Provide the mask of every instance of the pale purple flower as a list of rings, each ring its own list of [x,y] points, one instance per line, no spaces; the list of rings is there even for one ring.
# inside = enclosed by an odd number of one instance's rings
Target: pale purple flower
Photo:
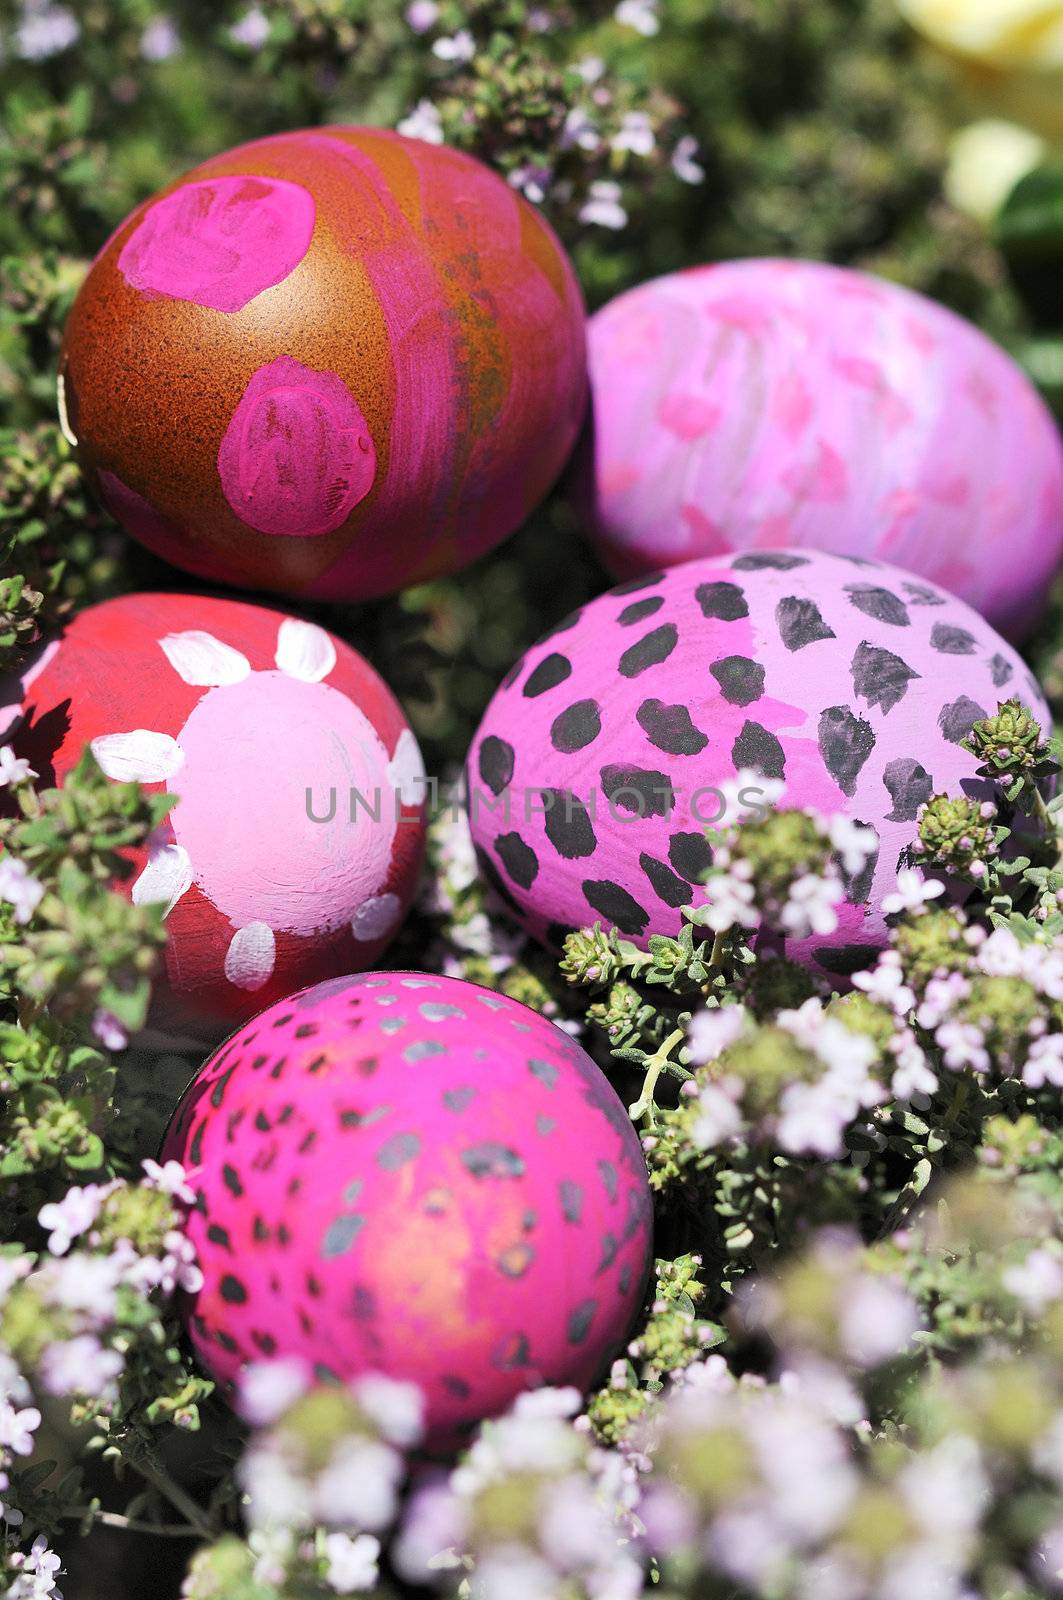
[[[544,1558],[516,1544],[498,1546],[489,1550],[477,1563],[475,1589],[476,1600],[557,1600],[559,1585],[558,1573]]]
[[[105,1322],[113,1322],[117,1309],[116,1292],[128,1262],[128,1253],[117,1248],[110,1256],[99,1256],[81,1252],[66,1257],[49,1260],[35,1277],[47,1303]]]
[[[259,50],[267,41],[270,35],[270,22],[259,5],[253,5],[230,29],[230,36],[234,41],[253,51]]]
[[[791,882],[786,900],[781,909],[779,918],[782,929],[792,937],[803,938],[813,934],[825,936],[834,932],[839,924],[835,906],[845,898],[844,886],[839,878],[807,872]]]
[[[90,1184],[70,1188],[62,1201],[46,1203],[40,1210],[37,1218],[39,1225],[49,1233],[48,1248],[54,1256],[63,1256],[68,1251],[73,1240],[87,1232],[97,1220],[103,1200],[109,1192],[109,1187]]]
[[[358,1379],[354,1386],[355,1397],[362,1408],[379,1429],[388,1442],[406,1450],[417,1444],[423,1435],[424,1421],[424,1397],[417,1385],[393,1379],[383,1374],[369,1373]]]
[[[887,915],[921,911],[928,903],[945,892],[944,884],[936,880],[924,880],[920,873],[910,868],[903,868],[897,874],[897,891],[883,898],[882,911]]]
[[[397,1452],[382,1442],[366,1437],[351,1436],[341,1441],[333,1453],[330,1463],[317,1477],[314,1487],[314,1511],[317,1519],[329,1526],[354,1527],[376,1533],[388,1527],[394,1519],[404,1474],[403,1460]]]
[[[621,189],[619,184],[610,180],[597,180],[590,185],[587,198],[579,212],[579,220],[585,224],[603,227],[613,231],[620,230],[627,226],[628,216],[621,203]]]
[[[252,1426],[261,1427],[275,1423],[310,1387],[310,1375],[304,1362],[297,1358],[279,1358],[275,1360],[251,1363],[242,1373],[239,1382],[240,1413]]]
[[[7,1399],[0,1399],[0,1445],[17,1455],[27,1456],[32,1453],[34,1446],[33,1434],[39,1427],[42,1419],[40,1411],[32,1406],[16,1410]]]
[[[104,1008],[97,1008],[94,1014],[92,1025],[93,1034],[106,1049],[119,1052],[128,1046],[129,1036],[119,1019],[110,1011]]]
[[[173,1159],[161,1164],[150,1158],[145,1158],[141,1163],[146,1186],[159,1190],[172,1198],[178,1199],[187,1205],[192,1206],[196,1203],[196,1191],[189,1186],[185,1169],[181,1163]]]
[[[342,1532],[333,1532],[324,1538],[324,1552],[327,1564],[327,1583],[337,1594],[349,1594],[373,1589],[377,1583],[380,1541],[371,1535],[361,1534],[353,1538]]]
[[[436,0],[413,0],[404,13],[407,24],[417,34],[428,33],[435,25],[439,16],[439,6]]]
[[[846,1356],[858,1367],[871,1368],[894,1358],[906,1348],[920,1325],[918,1309],[912,1298],[899,1283],[888,1278],[863,1274],[858,1276],[843,1290],[838,1322],[839,1337]]]
[[[63,52],[72,46],[80,36],[80,27],[73,12],[63,6],[50,4],[45,0],[27,0],[23,7],[22,18],[14,33],[16,53],[23,59],[29,61],[43,61]]]
[[[508,182],[534,204],[541,204],[546,198],[552,179],[552,172],[548,167],[527,164],[513,170],[508,177]]]
[[[160,15],[151,20],[146,26],[142,34],[140,47],[142,57],[149,62],[156,63],[169,59],[181,49],[180,37],[172,19],[164,15]]]
[[[629,152],[641,157],[651,156],[656,146],[656,141],[651,120],[647,113],[639,111],[629,111],[623,115],[620,127],[610,140],[610,146],[616,152]]]
[[[953,1020],[940,1024],[935,1033],[936,1042],[943,1052],[944,1064],[951,1070],[958,1071],[968,1067],[977,1072],[987,1072],[991,1065],[991,1057],[985,1046],[985,1040],[981,1029],[974,1024]]]
[[[905,1016],[915,1008],[916,1000],[913,990],[906,984],[899,955],[891,950],[883,954],[874,968],[853,975],[854,986],[863,991],[871,999],[887,1007],[898,1016]]]
[[[685,135],[679,139],[672,154],[671,161],[672,170],[681,181],[690,185],[700,185],[705,180],[705,171],[698,161],[699,148],[697,140],[691,135]]]
[[[440,144],[444,142],[441,114],[434,104],[426,99],[421,99],[415,109],[397,124],[397,132],[404,136],[432,144]]]
[[[1028,1087],[1035,1088],[1043,1087],[1047,1083],[1055,1087],[1063,1087],[1063,1034],[1053,1033],[1044,1035],[1032,1042],[1022,1072],[1022,1080]]]
[[[691,1139],[699,1149],[713,1149],[738,1136],[745,1128],[745,1119],[739,1105],[743,1088],[742,1079],[732,1076],[721,1081],[707,1084],[701,1088],[697,1098],[698,1115],[690,1130]]]
[[[749,1015],[743,1005],[739,1004],[702,1010],[694,1014],[688,1027],[688,1047],[691,1060],[699,1065],[716,1060],[727,1048],[738,1040],[745,1031]]]
[[[124,1359],[118,1351],[104,1347],[95,1335],[86,1333],[47,1345],[42,1354],[39,1369],[41,1381],[50,1394],[61,1396],[78,1394],[105,1401],[113,1399],[117,1392],[116,1381],[124,1369]]]
[[[1043,1247],[1037,1247],[1030,1251],[1023,1262],[1007,1268],[1002,1275],[1003,1286],[1017,1298],[1029,1314],[1036,1317],[1042,1315],[1049,1305],[1063,1297],[1063,1263],[1058,1255]]]
[[[698,908],[698,920],[716,933],[724,933],[734,926],[756,929],[760,924],[760,913],[755,904],[756,889],[752,879],[752,867],[748,861],[741,859],[730,864],[725,871],[718,871],[709,880],[705,889],[706,903]]]
[[[29,922],[45,893],[43,884],[31,874],[22,861],[12,857],[4,857],[0,862],[0,899],[14,906],[15,921],[23,926]]]
[[[439,60],[455,63],[466,63],[472,60],[476,52],[476,44],[472,35],[467,29],[461,29],[452,36],[445,36],[435,40],[432,46],[432,52]]]

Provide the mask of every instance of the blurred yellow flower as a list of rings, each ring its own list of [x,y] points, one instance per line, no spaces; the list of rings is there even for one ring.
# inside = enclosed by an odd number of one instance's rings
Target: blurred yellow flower
[[[1018,182],[1043,161],[1049,150],[1045,141],[1028,129],[1011,122],[996,118],[986,118],[961,130],[952,141],[945,178],[945,195],[957,209],[983,222],[992,221]]]
[[[1063,0],[898,0],[899,7],[917,29],[944,48],[997,68],[1063,69]]]

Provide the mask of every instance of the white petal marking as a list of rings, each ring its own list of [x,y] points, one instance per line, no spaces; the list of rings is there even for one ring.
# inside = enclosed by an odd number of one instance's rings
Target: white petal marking
[[[176,672],[188,685],[212,687],[234,684],[242,681],[251,673],[250,663],[242,653],[219,640],[207,631],[191,630],[165,636],[159,640],[160,647]]]
[[[386,893],[364,901],[357,909],[352,919],[352,931],[355,939],[364,942],[371,942],[387,937],[395,931],[401,919],[401,903],[397,895]]]
[[[267,982],[273,973],[275,962],[275,940],[273,932],[265,922],[257,921],[248,924],[234,934],[227,951],[224,964],[225,977],[235,986],[247,990],[257,990]]]
[[[388,780],[393,790],[398,792],[404,805],[415,806],[425,803],[426,797],[425,770],[422,756],[416,739],[412,731],[407,727],[400,733],[394,754],[388,766]]]
[[[64,438],[71,446],[77,448],[78,440],[71,427],[69,420],[66,401],[64,373],[58,373],[57,378],[57,411],[61,432]]]
[[[144,869],[133,885],[131,898],[136,905],[165,904],[164,918],[169,915],[175,904],[191,885],[193,875],[191,861],[187,851],[176,843],[162,845],[153,851]]]
[[[170,735],[145,729],[137,729],[129,732],[100,736],[91,741],[92,753],[106,776],[117,781],[162,782],[174,776],[184,764],[185,756],[181,746]]]
[[[287,618],[280,624],[275,658],[277,667],[289,676],[305,682],[318,682],[327,677],[336,664],[336,652],[332,639],[326,631],[317,625],[293,618]]]

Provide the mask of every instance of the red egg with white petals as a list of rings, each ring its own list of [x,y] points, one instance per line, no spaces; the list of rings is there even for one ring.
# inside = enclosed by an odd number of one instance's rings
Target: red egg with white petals
[[[414,891],[424,848],[424,771],[417,742],[390,690],[362,656],[319,626],[275,610],[235,601],[181,594],[134,594],[80,612],[30,667],[14,696],[21,718],[12,742],[47,783],[62,783],[89,744],[105,775],[178,797],[148,849],[136,852],[128,888],[135,902],[166,906],[166,1013],[183,1023],[239,1020],[303,985],[375,964],[401,922]]]

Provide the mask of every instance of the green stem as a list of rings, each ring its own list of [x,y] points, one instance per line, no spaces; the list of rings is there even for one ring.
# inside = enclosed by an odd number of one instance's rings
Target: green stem
[[[63,1520],[80,1522],[91,1516],[96,1523],[129,1532],[148,1534],[168,1538],[193,1538],[199,1541],[203,1536],[199,1529],[183,1524],[156,1524],[148,1521],[131,1518],[119,1513],[96,1510],[90,1507],[75,1507],[61,1513]]]
[[[628,1108],[631,1119],[636,1122],[648,1115],[652,1116],[654,1105],[654,1094],[657,1083],[663,1072],[676,1065],[668,1060],[671,1050],[685,1039],[685,1033],[682,1027],[674,1030],[647,1061],[645,1075],[639,1099]]]
[[[144,1460],[131,1462],[137,1472],[177,1509],[186,1518],[190,1532],[194,1529],[197,1535],[209,1540],[214,1537],[214,1531],[208,1518],[202,1507],[163,1471]]]

